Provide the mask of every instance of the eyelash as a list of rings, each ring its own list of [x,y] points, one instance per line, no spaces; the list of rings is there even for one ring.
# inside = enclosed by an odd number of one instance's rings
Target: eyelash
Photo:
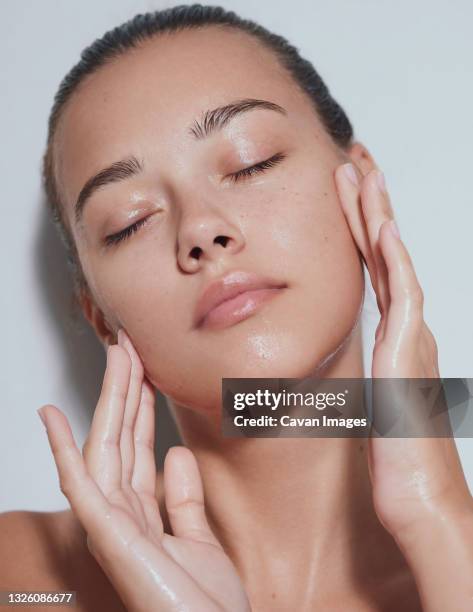
[[[259,163],[239,171],[230,175],[229,174],[230,178],[233,182],[237,182],[242,177],[247,177],[258,173],[263,172],[267,169],[274,166],[278,163],[282,161],[286,156],[282,153],[277,153],[272,157]]]
[[[105,246],[111,246],[116,244],[127,239],[134,233],[143,225],[147,223],[150,217],[146,217],[131,225],[120,232],[119,233],[107,236],[104,240]]]
[[[231,181],[235,183],[241,179],[263,172],[281,162],[286,156],[284,153],[276,153],[273,157],[229,175]],[[110,246],[115,245],[127,239],[141,227],[147,223],[150,217],[146,217],[131,225],[120,232],[112,235],[107,236],[104,240],[105,246]]]

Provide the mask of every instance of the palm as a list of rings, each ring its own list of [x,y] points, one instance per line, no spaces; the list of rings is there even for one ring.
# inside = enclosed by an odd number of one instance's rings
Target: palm
[[[338,170],[336,176],[342,207],[357,246],[367,267],[375,293],[381,317],[376,333],[372,364],[373,386],[377,379],[439,379],[437,347],[435,340],[423,317],[423,293],[418,281],[411,258],[403,242],[391,232],[390,223],[394,216],[388,193],[379,189],[375,170],[361,177],[357,171],[358,187],[346,179],[343,170]],[[446,500],[458,494],[468,496],[455,442],[449,437],[379,437],[375,435],[368,438],[369,464],[375,509],[380,520],[391,533],[398,534],[420,521]],[[374,398],[373,405],[375,419],[383,400],[377,403]],[[423,415],[423,424],[427,425],[427,410],[417,413]],[[411,402],[406,414],[410,419],[413,415]],[[384,386],[385,396],[391,397]]]
[[[179,592],[181,585],[188,581],[188,575],[196,582],[195,591],[188,594],[188,604],[194,603],[200,599],[205,604],[205,609],[238,610],[244,601],[244,596],[239,578],[233,565],[220,546],[204,541],[187,537],[179,537],[162,532],[161,534],[154,532],[152,527],[135,508],[140,506],[139,498],[133,494],[126,494],[122,491],[116,491],[109,498],[109,528],[127,542],[127,548],[136,552],[146,551],[146,556],[153,566],[171,577],[166,586]],[[89,541],[90,550],[100,559],[103,554]],[[110,575],[110,570],[105,566],[105,571]],[[128,554],[128,564],[132,558]],[[216,602],[221,607],[216,607]]]
[[[104,382],[89,434],[81,454],[75,444],[67,419],[56,407],[47,407],[48,434],[59,474],[61,488],[86,531],[89,550],[106,573],[128,610],[139,612],[150,609],[150,602],[160,610],[179,610],[186,608],[198,611],[249,610],[249,604],[235,567],[210,529],[204,509],[203,488],[197,462],[192,452],[184,447],[172,447],[166,456],[164,468],[164,497],[173,535],[165,533],[156,494],[156,469],[154,451],[154,391],[144,376],[142,363],[127,336],[122,333],[120,345],[109,347]]]

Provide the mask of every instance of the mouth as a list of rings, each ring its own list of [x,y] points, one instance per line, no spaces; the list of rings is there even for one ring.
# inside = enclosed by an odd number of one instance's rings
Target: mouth
[[[270,300],[282,291],[283,287],[279,288],[268,288],[245,291],[230,299],[226,300],[214,308],[209,311],[202,321],[201,327],[206,328],[218,329],[228,327],[249,317],[258,310],[260,306]]]
[[[280,294],[287,286],[286,284],[263,278],[253,274],[240,271],[234,271],[208,286],[199,299],[194,318],[196,328],[209,329],[222,329],[233,325],[253,315],[265,304]]]

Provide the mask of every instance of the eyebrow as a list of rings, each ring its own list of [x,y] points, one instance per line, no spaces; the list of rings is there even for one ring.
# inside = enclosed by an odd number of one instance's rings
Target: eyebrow
[[[237,116],[256,109],[262,109],[274,111],[287,116],[287,112],[281,105],[265,100],[248,98],[234,101],[230,103],[204,112],[200,121],[196,120],[190,125],[187,131],[195,140],[203,140],[221,129]],[[81,220],[86,203],[95,191],[104,186],[113,183],[123,181],[144,171],[144,166],[134,155],[113,163],[87,180],[80,192],[74,207],[75,224],[78,224]]]

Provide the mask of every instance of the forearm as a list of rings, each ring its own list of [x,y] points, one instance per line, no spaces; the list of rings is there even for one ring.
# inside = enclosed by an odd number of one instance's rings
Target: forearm
[[[473,608],[473,508],[469,507],[461,511],[439,514],[426,520],[397,541],[413,573],[422,603],[423,612],[471,612]]]

